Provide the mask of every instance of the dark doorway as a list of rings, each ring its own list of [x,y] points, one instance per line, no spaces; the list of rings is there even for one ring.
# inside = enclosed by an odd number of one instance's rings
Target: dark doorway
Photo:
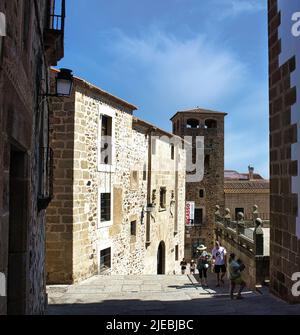
[[[165,273],[165,243],[163,242],[161,242],[158,249],[157,258],[157,274],[160,275],[164,275]]]
[[[235,218],[237,221],[238,217],[238,213],[242,213],[245,214],[244,208],[235,208]]]
[[[26,314],[27,280],[27,251],[28,207],[28,179],[27,154],[14,148],[12,148],[10,154],[9,208],[9,238],[8,271],[8,283],[7,310],[8,314]]]

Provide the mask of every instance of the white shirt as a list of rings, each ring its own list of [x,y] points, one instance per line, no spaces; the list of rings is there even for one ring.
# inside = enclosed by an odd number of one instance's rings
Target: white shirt
[[[218,248],[220,249],[215,248],[213,249],[212,254],[212,255],[215,260],[215,265],[222,266],[220,265],[225,265],[225,257],[227,253],[225,248],[223,247]]]

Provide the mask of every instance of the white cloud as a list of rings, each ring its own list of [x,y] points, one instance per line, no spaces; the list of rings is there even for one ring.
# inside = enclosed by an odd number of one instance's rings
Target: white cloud
[[[246,68],[233,53],[210,41],[205,36],[199,36],[182,41],[172,36],[156,30],[151,30],[151,32],[141,37],[130,37],[120,33],[112,46],[118,55],[118,61],[117,65],[118,69],[122,71],[120,67],[126,66],[128,71],[139,71],[139,75],[143,77],[143,82],[146,82],[149,90],[147,93],[156,98],[160,98],[165,97],[165,103],[180,107],[194,107],[199,104],[214,105],[236,92],[237,87],[236,82],[241,82],[246,72]]]
[[[267,9],[267,2],[264,0],[213,0],[216,5],[222,5],[223,7],[218,16],[218,17],[223,19],[224,18],[236,16],[243,14],[255,13]]]
[[[113,73],[118,73],[119,79],[125,86],[129,77],[131,82],[137,83],[131,88],[131,95],[141,100],[136,103],[142,107],[139,115],[161,126],[167,128],[169,124],[169,117],[174,114],[177,110],[200,106],[205,108],[221,110],[229,113],[226,119],[226,154],[225,159],[227,168],[235,168],[242,171],[247,169],[248,164],[253,164],[258,172],[268,178],[268,137],[267,133],[268,115],[267,88],[257,82],[253,83],[251,72],[243,62],[231,51],[227,49],[225,45],[215,43],[204,36],[197,36],[189,39],[181,40],[163,32],[151,29],[151,31],[134,37],[126,35],[118,31],[110,41],[109,47],[115,60]],[[231,110],[224,110],[224,106],[230,106]],[[144,105],[148,107],[143,116]]]

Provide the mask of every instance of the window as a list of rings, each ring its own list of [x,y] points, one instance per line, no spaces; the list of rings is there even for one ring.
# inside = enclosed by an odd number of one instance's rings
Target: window
[[[207,171],[210,167],[210,155],[206,155],[205,157],[204,166],[206,173]]]
[[[138,187],[139,182],[139,178],[138,171],[131,171],[130,180],[130,185],[131,189],[137,189]]]
[[[101,126],[101,164],[107,165],[111,165],[112,163],[112,118],[108,116],[104,115],[102,115]]]
[[[204,191],[202,188],[199,192],[199,196],[200,198],[204,198]]]
[[[143,181],[146,181],[147,179],[147,167],[145,162],[143,169]]]
[[[160,190],[160,208],[162,209],[166,209],[166,194],[167,192],[165,187],[162,187]]]
[[[100,272],[101,274],[106,272],[111,269],[111,248],[109,248],[102,250],[100,253]]]
[[[101,209],[101,222],[106,222],[111,220],[111,193],[101,193],[100,207]]]
[[[203,224],[203,209],[201,208],[196,208],[195,210],[195,214],[194,223],[195,225],[199,225]]]
[[[177,244],[175,247],[175,261],[178,261],[179,259],[179,247]]]
[[[175,156],[175,148],[174,144],[171,144],[171,159],[174,160]]]
[[[156,138],[152,138],[152,142],[151,140],[152,144],[152,155],[156,155]]]
[[[190,119],[188,120],[187,121],[186,128],[191,129],[198,129],[200,128],[200,124],[198,120],[194,119]]]
[[[213,129],[217,128],[217,121],[215,120],[209,119],[211,120],[206,120],[205,123],[205,128],[208,129]]]
[[[132,221],[130,227],[131,236],[134,237],[136,237],[137,231],[137,221]]]

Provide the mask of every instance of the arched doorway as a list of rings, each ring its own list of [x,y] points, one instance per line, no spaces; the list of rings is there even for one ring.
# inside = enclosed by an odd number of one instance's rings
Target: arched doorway
[[[158,248],[157,259],[157,274],[160,275],[164,275],[165,273],[165,243],[162,241],[159,246]]]

